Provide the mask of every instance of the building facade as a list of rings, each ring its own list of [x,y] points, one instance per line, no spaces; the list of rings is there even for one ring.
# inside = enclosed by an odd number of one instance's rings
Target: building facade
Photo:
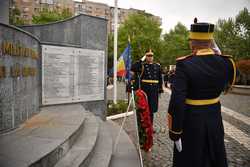
[[[56,10],[67,9],[72,13],[75,15],[83,14],[100,17],[104,18],[108,20],[108,26],[107,28],[109,33],[114,31],[114,7],[108,5],[104,3],[100,3],[91,1],[83,0],[79,2],[80,1],[66,0],[11,0],[11,8],[17,8],[20,12],[20,17],[25,20],[27,24],[31,24],[32,20],[32,16],[37,14],[44,9],[52,10]],[[124,22],[128,17],[130,14],[135,13],[141,13],[139,12],[145,13],[149,15],[154,19],[161,23],[161,18],[145,12],[144,10],[140,10],[131,8],[130,9],[118,8],[118,26]]]
[[[83,0],[80,2],[75,1],[74,9],[75,13],[75,15],[81,14],[85,14],[93,16],[102,17],[108,19],[108,32],[114,32],[114,7],[110,6],[106,5],[108,4],[94,2],[85,0]],[[145,13],[145,11],[131,8],[130,9],[118,8],[118,26],[124,22],[128,17],[130,14],[134,13],[138,13],[142,12]],[[153,19],[155,19],[161,23],[161,18],[157,16],[147,13],[148,15],[152,16]]]
[[[104,18],[109,19],[110,11],[110,9],[108,5],[107,4],[99,3],[90,1],[82,0],[84,1],[80,2],[75,1],[74,6],[75,15],[83,14],[87,14],[88,15],[100,17]]]
[[[70,11],[68,12],[74,13],[74,1],[72,0],[11,0],[10,3],[10,8],[13,9],[18,9],[20,12],[20,16],[27,24],[31,24],[32,20],[32,16],[37,14],[44,9],[53,10],[59,10],[66,9]]]

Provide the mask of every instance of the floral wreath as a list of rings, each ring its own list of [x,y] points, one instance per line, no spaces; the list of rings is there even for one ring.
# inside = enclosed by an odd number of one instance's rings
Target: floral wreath
[[[153,129],[150,116],[150,111],[147,99],[147,95],[146,94],[143,90],[139,89],[135,92],[136,97],[135,98],[136,106],[136,110],[139,135],[139,140],[141,148],[147,152],[152,147],[153,143]]]

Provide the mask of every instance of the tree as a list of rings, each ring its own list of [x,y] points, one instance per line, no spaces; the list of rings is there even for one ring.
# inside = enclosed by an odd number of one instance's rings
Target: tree
[[[128,16],[127,20],[119,27],[118,46],[118,54],[119,56],[126,47],[128,42],[128,40],[129,36],[131,40],[132,53],[131,53],[133,61],[134,60],[138,60],[144,55],[146,50],[150,48],[154,51],[156,60],[159,59],[161,53],[160,51],[161,47],[160,49],[161,38],[160,40],[161,32],[160,23],[153,17],[143,12],[139,12],[141,13],[134,13]]]
[[[243,10],[239,12],[235,19],[236,28],[238,41],[238,54],[237,56],[241,59],[250,59],[250,23],[250,14],[246,7]]]
[[[40,11],[38,15],[33,15],[32,18],[32,23],[35,24],[44,24],[58,21],[66,19],[72,17],[72,13],[70,12],[68,8],[67,9],[57,10],[50,10],[45,8],[45,10],[44,8],[41,12]]]
[[[187,29],[182,23],[178,23],[174,28],[175,29],[170,30],[170,32],[165,34],[164,36],[163,49],[162,53],[161,62],[165,65],[175,64],[175,61],[177,57],[184,56],[188,54],[190,54],[191,50],[189,48],[188,39],[188,35],[189,33]]]
[[[22,18],[21,17],[21,13],[19,9],[17,8],[11,8],[10,11],[10,16],[9,18],[10,24],[15,25],[17,26],[26,24],[26,21]]]
[[[240,11],[238,15],[235,18],[223,19],[218,20],[215,31],[215,39],[217,43],[222,51],[222,53],[227,54],[233,55],[236,60],[245,59],[249,59],[250,57],[250,14],[247,9],[248,8],[244,8],[244,9]]]
[[[225,19],[219,20],[218,21],[216,25],[215,36],[216,41],[221,49],[223,54],[228,54],[233,55],[237,62],[237,66],[240,72],[240,82],[244,84],[247,84],[247,79],[250,74],[249,72],[250,62],[250,14],[246,7],[244,9],[240,11],[238,15],[234,18]]]
[[[118,54],[119,56],[127,45],[128,41],[128,36],[130,36],[132,49],[132,59],[135,61],[140,59],[144,55],[146,50],[150,47],[154,52],[156,61],[160,62],[162,66],[167,66],[171,64],[175,64],[176,57],[187,55],[191,52],[189,48],[188,41],[188,31],[186,27],[182,24],[178,23],[172,31],[161,36],[161,32],[160,23],[151,16],[144,13],[138,13],[129,15],[128,19],[121,25],[119,29],[118,48]],[[108,60],[113,62],[113,33],[109,37],[109,48],[108,53],[109,57]]]

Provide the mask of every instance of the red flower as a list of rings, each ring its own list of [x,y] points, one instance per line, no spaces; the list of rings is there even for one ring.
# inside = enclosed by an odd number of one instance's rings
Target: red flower
[[[142,147],[145,151],[147,151],[152,147],[153,143],[153,129],[150,117],[150,111],[147,99],[147,95],[146,94],[143,90],[139,89],[135,92],[136,98],[136,105],[137,109],[136,109],[138,120],[139,133],[140,143]]]

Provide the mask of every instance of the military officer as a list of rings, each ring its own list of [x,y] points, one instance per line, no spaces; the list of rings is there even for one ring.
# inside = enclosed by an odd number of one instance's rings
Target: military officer
[[[214,25],[207,23],[196,23],[192,24],[189,36],[189,42],[192,52],[190,55],[178,58],[176,61],[176,69],[175,76],[173,81],[171,97],[168,112],[168,116],[169,136],[172,141],[182,141],[182,150],[178,148],[175,143],[174,149],[173,166],[178,167],[228,167],[224,143],[224,131],[221,114],[221,105],[219,99],[220,94],[234,84],[236,76],[236,71],[235,64],[231,56],[221,55],[217,48],[214,48],[215,44],[213,39]]]
[[[132,65],[132,66],[131,70],[135,77],[137,81],[136,85],[140,88],[147,94],[148,102],[150,110],[151,117],[151,121],[153,124],[154,113],[157,112],[158,108],[158,103],[159,93],[163,93],[162,82],[161,68],[160,64],[156,63],[153,62],[153,56],[154,54],[151,49],[146,52],[146,53],[141,60]]]

